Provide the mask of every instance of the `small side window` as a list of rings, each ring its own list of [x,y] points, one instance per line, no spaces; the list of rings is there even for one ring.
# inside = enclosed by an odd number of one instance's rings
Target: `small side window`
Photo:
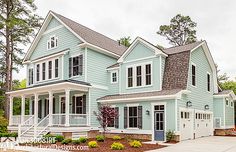
[[[118,72],[116,70],[115,72],[111,72],[111,83],[117,83],[118,81]]]
[[[229,106],[229,99],[227,98],[226,97],[225,102],[226,106]]]
[[[56,48],[58,45],[58,37],[54,36],[50,36],[48,41],[47,42],[47,47],[48,51],[50,49]]]

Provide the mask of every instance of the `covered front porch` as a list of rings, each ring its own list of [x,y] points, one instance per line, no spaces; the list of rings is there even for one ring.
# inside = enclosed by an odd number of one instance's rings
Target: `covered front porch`
[[[34,134],[38,135],[49,127],[59,127],[63,126],[68,127],[73,127],[77,126],[86,127],[90,125],[89,120],[89,91],[90,85],[86,83],[77,81],[64,81],[53,84],[50,84],[38,86],[33,87],[15,91],[7,92],[10,96],[10,105],[9,128],[18,127],[18,133],[21,134],[25,133],[30,130],[34,129]],[[21,98],[21,115],[13,115],[13,105],[14,107],[13,98]],[[26,103],[26,99],[29,103],[29,113],[27,116],[25,113]],[[38,128],[42,130],[37,132]],[[25,129],[19,129],[23,127]]]

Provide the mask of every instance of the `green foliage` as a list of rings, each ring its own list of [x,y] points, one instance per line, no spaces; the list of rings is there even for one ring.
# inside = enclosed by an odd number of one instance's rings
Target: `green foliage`
[[[72,143],[75,145],[79,145],[80,144],[80,140],[78,139],[74,140],[72,140]]]
[[[64,139],[61,143],[66,145],[72,142],[72,139]]]
[[[224,90],[233,90],[236,95],[236,81],[229,80],[231,81],[227,81],[225,82],[220,84],[220,87]]]
[[[166,133],[166,141],[169,142],[173,140],[174,140],[175,135],[174,131],[168,130]]]
[[[100,142],[104,142],[105,138],[103,135],[97,135],[96,138],[96,140]]]
[[[196,31],[195,29],[197,25],[195,22],[193,22],[189,16],[184,16],[180,14],[177,14],[176,16],[172,18],[169,25],[162,25],[159,27],[159,31],[156,33],[158,34],[165,37],[169,41],[171,45],[178,46],[179,46],[192,43],[197,41],[196,35]]]
[[[113,136],[113,140],[121,140],[121,137],[117,135],[115,136]]]
[[[88,139],[85,137],[80,137],[79,139],[80,143],[84,143],[87,142]]]
[[[122,150],[126,147],[124,145],[119,142],[115,142],[111,145],[111,149],[114,150]]]
[[[142,147],[142,146],[141,142],[137,140],[134,140],[129,143],[131,147],[138,148]]]
[[[0,133],[6,133],[7,132],[8,120],[2,116],[0,116]]]
[[[0,133],[0,137],[18,137],[18,133],[12,132],[14,133],[9,133],[5,132],[7,133]]]
[[[64,136],[60,135],[56,135],[55,138],[56,141],[61,142],[64,140]]]
[[[97,142],[95,141],[90,141],[88,144],[89,148],[97,148],[98,146]]]
[[[127,47],[129,47],[131,44],[131,40],[130,36],[126,36],[128,37],[123,37],[118,40],[119,43]]]

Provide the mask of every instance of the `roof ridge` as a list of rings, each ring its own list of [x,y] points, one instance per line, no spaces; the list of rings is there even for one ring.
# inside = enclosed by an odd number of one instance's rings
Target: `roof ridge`
[[[58,15],[73,22],[80,25],[81,26],[90,30],[94,32],[107,38],[111,40],[119,45],[119,44],[119,42],[107,36],[92,29],[86,26],[79,23],[78,22],[64,16],[55,12],[51,11],[53,14]],[[120,44],[120,46],[122,46],[126,48],[128,48],[122,44]]]
[[[196,43],[205,42],[203,41],[198,41],[191,43],[178,46],[174,46],[166,48],[163,49],[165,50],[179,47],[183,47],[189,45]]]

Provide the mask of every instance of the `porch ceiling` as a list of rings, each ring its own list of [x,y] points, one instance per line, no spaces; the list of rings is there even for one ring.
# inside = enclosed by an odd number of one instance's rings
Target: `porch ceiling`
[[[69,80],[61,80],[56,82],[50,83],[34,86],[19,90],[14,91],[10,91],[6,93],[13,97],[22,96],[22,95],[27,96],[32,95],[36,93],[38,94],[42,94],[48,92],[59,92],[67,90],[75,91],[88,92],[88,91],[91,86],[89,83],[81,82],[83,81]]]

